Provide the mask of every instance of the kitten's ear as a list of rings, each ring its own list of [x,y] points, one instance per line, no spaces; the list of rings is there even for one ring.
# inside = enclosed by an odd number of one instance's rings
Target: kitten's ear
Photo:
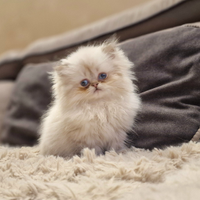
[[[57,65],[59,66],[55,66],[54,69],[57,73],[59,76],[63,76],[64,74],[63,75],[63,70],[64,66],[62,65]]]
[[[54,67],[54,69],[57,73],[58,75],[62,77],[62,76],[66,75],[66,71],[68,67],[68,64],[65,59],[62,59],[57,66]]]
[[[112,37],[107,40],[102,44],[102,48],[103,52],[110,56],[111,58],[115,58],[116,52],[117,52],[118,42],[117,38],[115,36],[113,37]]]

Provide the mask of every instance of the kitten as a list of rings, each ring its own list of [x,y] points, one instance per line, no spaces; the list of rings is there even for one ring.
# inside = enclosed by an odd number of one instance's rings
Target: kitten
[[[43,118],[40,132],[41,136],[39,141],[40,150],[43,155],[57,155],[65,157],[70,157],[76,154],[80,154],[81,150],[86,147],[90,148],[94,148],[97,155],[101,154],[108,150],[113,149],[117,151],[125,148],[125,143],[127,134],[133,127],[135,117],[140,106],[140,99],[136,91],[136,87],[132,82],[134,76],[131,70],[133,64],[128,59],[120,49],[116,41],[113,40],[109,42],[108,41],[98,46],[91,46],[81,47],[75,52],[70,55],[65,59],[61,60],[60,65],[57,66],[52,74],[54,102]]]

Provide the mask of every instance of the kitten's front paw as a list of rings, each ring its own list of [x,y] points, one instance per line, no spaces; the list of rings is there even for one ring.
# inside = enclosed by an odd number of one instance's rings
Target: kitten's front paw
[[[115,151],[119,154],[124,154],[129,150],[127,149],[129,148],[125,147],[117,150]]]
[[[95,147],[95,153],[97,156],[102,155],[104,155],[106,150],[107,149],[103,149],[99,147]]]

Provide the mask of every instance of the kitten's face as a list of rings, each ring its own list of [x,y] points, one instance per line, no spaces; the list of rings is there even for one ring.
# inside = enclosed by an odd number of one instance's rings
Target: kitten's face
[[[114,55],[114,49],[97,46],[99,47],[84,47],[80,49],[76,52],[72,54],[66,59],[62,61],[62,66],[57,67],[57,71],[64,90],[66,95],[74,101],[96,101],[103,98],[104,100],[109,99],[115,97],[120,97],[126,89],[128,79],[128,85],[131,81],[129,76],[128,78],[125,72],[129,69],[124,70],[116,64],[117,55]]]

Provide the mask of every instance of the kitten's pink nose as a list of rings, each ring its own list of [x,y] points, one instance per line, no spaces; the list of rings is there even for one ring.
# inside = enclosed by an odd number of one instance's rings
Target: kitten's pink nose
[[[95,86],[93,87],[97,88],[98,84],[99,83],[93,83],[92,86]]]

